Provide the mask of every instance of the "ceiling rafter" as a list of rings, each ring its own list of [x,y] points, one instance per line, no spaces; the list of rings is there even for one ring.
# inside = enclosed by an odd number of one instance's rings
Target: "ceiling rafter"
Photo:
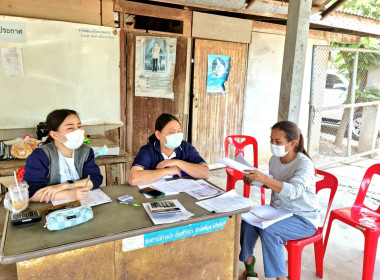
[[[349,0],[339,0],[337,1],[324,11],[321,14],[321,20],[322,20],[329,16],[330,15],[337,9],[346,2]]]

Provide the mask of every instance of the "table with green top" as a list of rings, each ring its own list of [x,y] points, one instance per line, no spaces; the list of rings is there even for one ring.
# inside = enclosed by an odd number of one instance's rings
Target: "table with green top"
[[[12,226],[9,211],[6,217],[0,254],[2,264],[17,263],[18,279],[61,279],[161,279],[237,279],[241,213],[248,212],[249,208],[223,213],[211,213],[195,204],[197,200],[186,193],[157,199],[147,198],[139,192],[138,188],[127,185],[117,185],[100,188],[112,199],[112,202],[92,207],[94,218],[83,224],[58,231],[50,231],[44,228],[45,223],[46,209],[51,204],[41,203],[31,203],[28,207],[32,210],[39,210],[43,219],[37,223],[18,227]],[[194,215],[186,220],[169,224],[154,225],[143,206],[132,206],[134,204],[167,199],[178,199],[181,204]],[[132,195],[134,199],[130,205],[119,204],[115,198],[126,194]]]

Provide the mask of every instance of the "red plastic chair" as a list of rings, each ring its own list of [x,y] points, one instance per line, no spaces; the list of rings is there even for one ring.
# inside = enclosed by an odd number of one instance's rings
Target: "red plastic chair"
[[[25,173],[24,166],[23,166],[19,168],[16,174],[16,177],[19,183],[21,183],[21,182],[23,179]]]
[[[333,210],[331,212],[326,234],[324,246],[324,253],[325,253],[331,228],[332,222],[336,219],[353,227],[360,230],[363,234],[365,239],[364,250],[363,268],[362,279],[365,280],[372,280],[373,278],[376,256],[378,240],[380,235],[380,205],[376,211],[371,209],[364,205],[364,200],[371,181],[374,174],[380,175],[380,164],[375,164],[368,168],[361,183],[357,197],[352,207],[349,207]]]
[[[254,167],[258,168],[258,146],[257,142],[255,138],[251,136],[241,135],[232,135],[225,138],[225,157],[228,157],[228,153],[229,145],[235,146],[236,150],[235,157],[240,153],[244,156],[244,148],[249,145],[252,145],[253,151],[254,160],[253,165]],[[243,180],[243,173],[229,167],[226,167],[227,179],[227,183],[226,190],[228,191],[234,189],[235,185],[238,180]],[[244,184],[244,189],[243,196],[249,199],[251,185]],[[265,203],[265,188],[261,188],[261,202],[263,206]],[[240,144],[237,139],[244,139]]]
[[[323,229],[335,195],[337,190],[338,184],[337,178],[333,175],[327,172],[321,170],[317,170],[317,174],[322,175],[324,178],[316,183],[316,193],[323,189],[330,189],[330,194],[325,217],[323,225],[317,229],[316,233],[312,236],[307,238],[296,240],[288,241],[284,244],[288,252],[288,273],[289,279],[294,280],[299,280],[301,276],[301,269],[302,251],[305,246],[314,243],[314,248],[316,267],[316,273],[319,277],[323,278],[323,259],[324,255],[323,246]]]

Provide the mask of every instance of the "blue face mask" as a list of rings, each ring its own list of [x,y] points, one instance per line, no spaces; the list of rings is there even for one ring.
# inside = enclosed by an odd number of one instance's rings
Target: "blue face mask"
[[[167,148],[171,149],[175,149],[175,148],[179,147],[183,139],[183,133],[179,133],[173,134],[167,136],[161,133],[163,135],[166,137],[167,142],[168,143],[164,144]]]

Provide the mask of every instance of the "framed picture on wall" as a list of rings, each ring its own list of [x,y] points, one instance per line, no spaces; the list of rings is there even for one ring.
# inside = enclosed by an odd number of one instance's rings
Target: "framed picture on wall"
[[[144,68],[144,73],[148,73],[162,75],[167,75],[167,43],[166,38],[151,37],[143,41],[143,53],[142,57],[143,61],[142,64]]]
[[[206,89],[207,93],[211,94],[215,93],[220,94],[228,94],[228,89],[226,83],[228,79],[230,68],[230,56],[220,55],[208,54],[207,79],[207,87]]]
[[[136,36],[135,76],[135,96],[165,98],[174,99],[173,82],[175,69],[176,55],[177,39],[168,37],[144,36]]]

